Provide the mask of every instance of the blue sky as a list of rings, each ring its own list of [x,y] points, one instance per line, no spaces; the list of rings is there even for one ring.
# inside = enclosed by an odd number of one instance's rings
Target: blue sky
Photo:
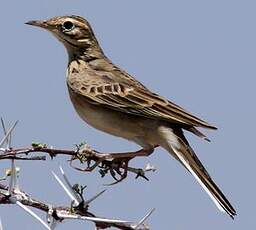
[[[207,195],[190,175],[171,156],[161,149],[157,149],[153,155],[148,158],[133,160],[132,165],[142,167],[149,162],[157,167],[157,172],[149,175],[151,181],[134,180],[132,174],[125,182],[109,188],[107,192],[92,205],[91,211],[102,216],[137,220],[153,207],[157,209],[148,222],[153,229],[247,229],[255,227],[255,165],[256,157],[254,152],[255,104],[255,66],[256,52],[255,11],[256,3],[252,1],[166,1],[109,1],[28,0],[18,1],[10,0],[1,2],[0,16],[1,22],[1,67],[0,116],[10,123],[16,119],[20,120],[14,139],[14,146],[27,146],[33,141],[40,141],[61,148],[73,148],[75,144],[85,140],[94,148],[103,151],[124,151],[138,149],[135,145],[124,140],[107,135],[85,125],[76,114],[69,100],[65,82],[67,55],[63,46],[47,32],[24,25],[26,21],[34,19],[43,19],[58,15],[76,14],[88,18],[106,54],[113,62],[126,70],[152,90],[168,98],[218,127],[218,131],[205,131],[213,142],[207,143],[187,133],[189,141],[215,181],[237,210],[238,215],[233,222],[227,215],[220,213]],[[51,170],[57,170],[60,163],[73,181],[88,185],[88,197],[104,188],[103,184],[110,182],[110,178],[100,179],[99,173],[83,174],[70,169],[64,157],[57,157],[54,161],[40,162],[18,162],[21,167],[20,182],[23,189],[39,199],[56,204],[68,204],[69,200],[51,176]],[[38,223],[17,207],[11,206],[0,206],[0,213],[5,229],[43,229]],[[57,229],[83,228],[94,229],[91,224],[80,222],[66,222]],[[9,162],[1,162],[1,173],[9,166]]]

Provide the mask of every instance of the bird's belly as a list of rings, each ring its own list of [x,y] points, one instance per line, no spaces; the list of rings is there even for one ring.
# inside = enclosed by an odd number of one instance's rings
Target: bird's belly
[[[143,118],[133,116],[103,107],[89,103],[81,97],[74,95],[70,95],[74,106],[77,112],[82,119],[87,123],[93,127],[97,129],[115,136],[121,137],[129,140],[133,140],[138,137],[142,137],[146,135],[147,131],[145,129],[145,119]]]

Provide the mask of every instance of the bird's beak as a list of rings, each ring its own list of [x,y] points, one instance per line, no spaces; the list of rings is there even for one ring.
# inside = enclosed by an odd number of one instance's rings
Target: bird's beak
[[[32,20],[25,23],[25,24],[34,26],[46,29],[50,28],[49,27],[49,26],[46,21],[34,20]]]

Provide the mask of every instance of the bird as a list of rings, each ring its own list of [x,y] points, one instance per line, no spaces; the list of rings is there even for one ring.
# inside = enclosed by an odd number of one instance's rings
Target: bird
[[[214,130],[218,128],[201,119],[169,100],[153,92],[125,71],[114,64],[104,53],[99,43],[89,22],[84,17],[72,15],[53,17],[46,20],[34,20],[26,22],[26,24],[42,28],[50,32],[65,46],[69,58],[67,70],[67,86],[70,98],[75,109],[79,116],[88,124],[97,129],[112,135],[126,139],[135,143],[143,148],[136,152],[130,152],[126,156],[147,156],[153,153],[154,149],[159,146],[166,150],[191,173],[196,180],[208,194],[220,211],[227,213],[233,219],[237,212],[222,192],[212,179],[185,137],[183,130],[191,132],[202,139],[209,140],[198,128],[204,128]],[[115,157],[124,156],[122,153],[117,153]]]

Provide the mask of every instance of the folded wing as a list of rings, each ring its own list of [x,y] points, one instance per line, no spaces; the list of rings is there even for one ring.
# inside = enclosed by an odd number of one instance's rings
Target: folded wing
[[[71,89],[77,93],[83,96],[92,103],[107,107],[111,109],[126,113],[157,119],[162,120],[173,123],[178,123],[183,125],[186,127],[192,127],[192,126],[208,128],[212,129],[216,129],[215,127],[200,119],[185,110],[179,106],[164,98],[158,95],[151,92],[145,88],[141,87],[134,87],[123,83],[107,82],[97,82],[97,84],[87,81],[78,81],[77,83],[74,77],[68,84]]]

